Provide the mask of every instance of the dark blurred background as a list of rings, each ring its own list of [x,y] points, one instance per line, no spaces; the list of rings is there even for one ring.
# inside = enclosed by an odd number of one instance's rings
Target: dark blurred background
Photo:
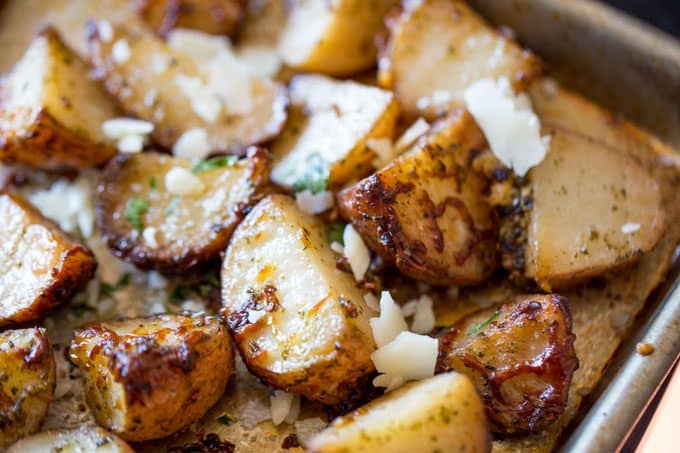
[[[661,29],[680,38],[680,0],[603,0],[607,3],[625,11]]]

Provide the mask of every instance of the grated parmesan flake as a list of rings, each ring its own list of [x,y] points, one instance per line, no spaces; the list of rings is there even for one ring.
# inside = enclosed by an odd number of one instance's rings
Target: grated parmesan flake
[[[416,142],[416,140],[429,130],[430,126],[423,118],[418,118],[401,136],[396,142],[394,146],[394,151],[397,156],[407,150],[412,145]]]
[[[168,191],[169,192],[176,195],[198,195],[202,193],[205,188],[205,186],[201,179],[189,171],[181,167],[173,167],[165,174],[165,185]]]
[[[173,147],[173,155],[182,158],[195,162],[205,159],[211,153],[211,147],[208,141],[208,136],[206,130],[202,128],[194,128],[183,133],[176,142]]]
[[[332,193],[328,191],[319,192],[315,194],[308,189],[303,191],[296,193],[295,197],[297,206],[304,212],[311,214],[319,214],[333,207],[334,203],[334,197]]]
[[[153,131],[154,127],[153,123],[137,119],[120,117],[107,120],[102,123],[102,130],[105,136],[111,139],[118,140],[130,135],[148,135]]]
[[[125,39],[121,39],[116,41],[112,47],[112,60],[117,64],[123,64],[128,61],[131,55],[131,50],[128,43]]]
[[[640,230],[641,225],[638,223],[634,223],[628,222],[621,226],[621,232],[624,234],[631,234],[636,232]]]
[[[272,424],[278,425],[284,422],[292,424],[296,421],[300,411],[300,397],[297,395],[279,390],[275,390],[273,394],[270,397],[270,405]]]
[[[351,269],[354,276],[357,281],[361,281],[369,267],[370,261],[370,253],[362,238],[356,231],[351,224],[347,224],[343,232],[344,252],[345,256],[348,260]]]
[[[128,135],[119,139],[117,145],[119,152],[129,154],[138,153],[143,150],[145,140],[145,136],[139,135]]]
[[[390,376],[403,378],[403,382],[423,379],[434,375],[438,351],[438,343],[437,339],[424,335],[403,331],[392,341],[372,353],[371,358],[378,372]]]
[[[402,313],[401,308],[397,305],[388,291],[383,291],[381,294],[379,316],[369,320],[375,343],[378,348],[385,346],[395,338],[402,332],[409,329]]]

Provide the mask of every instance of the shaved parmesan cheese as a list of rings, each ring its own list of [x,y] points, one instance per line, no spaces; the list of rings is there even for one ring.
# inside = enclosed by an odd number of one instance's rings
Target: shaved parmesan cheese
[[[293,424],[299,415],[300,405],[300,399],[298,395],[278,390],[276,390],[270,397],[270,405],[272,424],[278,425],[285,421],[286,423]]]
[[[526,94],[515,95],[507,78],[502,77],[497,81],[490,79],[483,79],[468,87],[463,96],[468,109],[478,123],[489,143],[492,151],[505,165],[511,168],[520,176],[524,176],[529,169],[537,165],[544,159],[549,143],[549,137],[541,137],[539,119],[532,109],[530,101]]]
[[[344,255],[344,246],[340,243],[335,241],[330,244],[330,248],[335,252],[341,255]]]
[[[257,397],[250,397],[246,402],[239,414],[239,422],[247,429],[253,429],[258,424],[263,421],[271,419],[271,404],[268,406],[265,401]]]
[[[388,291],[381,292],[380,307],[380,312],[379,317],[369,319],[375,343],[379,348],[388,344],[402,332],[409,330],[400,308],[395,302]]]
[[[411,327],[411,331],[421,334],[426,334],[433,330],[435,326],[435,316],[433,310],[433,301],[428,295],[422,295],[418,300],[415,310],[414,317]]]
[[[46,217],[58,223],[61,229],[69,233],[75,233],[77,228],[84,238],[90,238],[94,230],[94,216],[93,190],[90,181],[83,177],[79,178],[72,182],[66,179],[60,179],[53,183],[49,189],[35,191],[28,195],[29,201]]]
[[[208,141],[208,136],[206,130],[202,128],[195,128],[184,132],[179,138],[173,147],[173,154],[177,157],[183,158],[195,162],[205,159],[211,153],[211,147]]]
[[[204,183],[195,175],[189,171],[181,167],[173,167],[165,174],[165,184],[168,191],[169,192],[176,195],[199,195],[205,188]]]
[[[157,229],[154,227],[146,227],[143,231],[142,235],[145,242],[148,246],[154,249],[158,247],[158,243],[156,237],[157,233]]]
[[[386,374],[382,374],[375,377],[372,382],[373,386],[378,387],[386,387],[385,392],[387,393],[401,386],[405,382],[403,377]]]
[[[304,212],[311,214],[319,214],[331,208],[334,203],[334,197],[332,193],[328,191],[324,191],[315,194],[308,190],[298,192],[295,196],[297,206]]]
[[[109,21],[105,20],[100,20],[97,24],[97,32],[102,42],[107,43],[111,42],[113,35],[113,29]]]
[[[244,115],[249,113],[253,110],[252,81],[252,77],[242,63],[236,59],[232,53],[227,50],[216,55],[207,66],[208,80],[207,86],[225,105],[229,113]]]
[[[434,338],[409,332],[401,332],[394,340],[375,351],[371,356],[373,362],[380,373],[400,377],[405,381],[423,379],[434,375],[435,367],[438,354],[438,341]]]
[[[368,307],[374,311],[378,312],[380,311],[380,307],[379,302],[375,295],[371,293],[366,293],[364,296],[364,300]]]
[[[248,322],[252,324],[256,323],[258,321],[264,317],[267,313],[267,311],[265,310],[250,310],[248,313]]]
[[[632,223],[628,222],[621,226],[621,232],[624,234],[631,234],[638,231],[641,227],[639,223]]]
[[[369,149],[374,152],[376,156],[372,162],[373,167],[377,169],[381,169],[391,162],[396,156],[396,154],[392,142],[389,138],[371,138],[367,140],[366,144]]]
[[[343,233],[344,252],[354,276],[357,281],[362,280],[370,264],[370,253],[362,238],[360,236],[352,226],[351,224],[347,224]]]
[[[112,54],[111,54],[113,62],[118,64],[122,64],[128,61],[131,55],[131,50],[128,43],[125,39],[121,39],[116,41],[112,47]]]
[[[102,124],[102,132],[110,139],[118,140],[130,135],[148,135],[153,131],[154,127],[153,123],[145,121],[129,118],[115,118],[104,121]]]
[[[177,28],[170,31],[167,38],[167,42],[170,48],[177,51],[201,60],[209,60],[215,57],[219,53],[223,51],[230,51],[231,47],[229,39],[224,36],[213,35],[196,30]]]
[[[422,118],[418,118],[402,135],[395,143],[394,148],[395,154],[398,155],[407,150],[410,146],[414,144],[417,139],[428,131],[430,127],[428,123]]]
[[[298,439],[303,446],[316,434],[329,424],[319,417],[315,417],[313,418],[309,418],[295,422],[296,435]]]
[[[176,76],[176,82],[186,97],[190,99],[192,108],[195,113],[204,120],[209,123],[215,122],[222,109],[220,101],[214,93],[205,85],[201,79],[180,74]]]
[[[117,147],[120,152],[129,154],[141,152],[144,146],[145,136],[139,135],[127,135],[118,140]]]
[[[258,77],[269,78],[276,76],[282,67],[282,59],[277,49],[265,46],[260,46],[250,45],[239,49],[238,57],[248,69],[251,74]]]

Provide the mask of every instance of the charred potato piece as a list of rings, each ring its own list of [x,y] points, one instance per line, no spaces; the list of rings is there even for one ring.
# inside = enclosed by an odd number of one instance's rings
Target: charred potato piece
[[[96,196],[97,222],[113,252],[143,269],[157,269],[170,272],[181,272],[216,258],[226,247],[234,229],[245,215],[248,209],[256,203],[267,189],[270,166],[269,156],[263,148],[250,148],[247,157],[240,160],[230,156],[213,158],[193,166],[186,160],[152,152],[119,156],[106,167],[101,177]],[[176,187],[168,187],[168,173],[177,169],[191,170],[204,187],[198,194],[177,195]]]
[[[22,453],[26,452],[39,453],[72,452],[111,453],[133,453],[134,451],[125,441],[97,426],[83,425],[77,428],[71,429],[45,431],[22,439],[10,446],[6,453]]]
[[[526,225],[526,236],[518,238],[504,235],[501,239],[508,251],[519,255],[518,259],[504,260],[545,289],[567,287],[611,269],[632,262],[655,245],[665,229],[665,212],[661,203],[661,195],[658,183],[639,162],[624,153],[607,147],[580,135],[556,130],[552,134],[549,151],[543,162],[528,173],[531,203],[515,203],[528,205],[527,209],[507,221]]]
[[[133,0],[134,7],[140,16],[155,30],[163,37],[173,28],[183,28],[196,29],[213,34],[222,34],[233,36],[237,33],[239,27],[245,16],[247,0]]]
[[[573,345],[575,337],[571,330],[571,317],[569,302],[561,296],[550,294],[546,295],[521,295],[496,309],[491,308],[465,318],[444,332],[440,338],[440,354],[437,367],[439,371],[455,370],[471,378],[483,400],[494,432],[519,433],[540,430],[555,421],[565,409],[572,376],[578,365]]]
[[[292,106],[289,121],[281,136],[271,146],[275,161],[271,179],[278,184],[287,188],[295,187],[296,182],[313,177],[327,178],[329,187],[335,190],[354,179],[363,177],[370,173],[375,153],[367,148],[367,140],[374,138],[392,138],[398,115],[398,107],[391,93],[378,88],[366,86],[350,81],[339,81],[316,75],[295,76],[290,85],[289,90]]]
[[[132,32],[120,26],[114,28],[113,37],[109,41],[102,39],[96,27],[89,27],[88,48],[90,59],[109,92],[115,96],[124,111],[156,125],[151,137],[162,145],[170,149],[184,132],[195,129],[205,129],[207,140],[213,151],[241,151],[245,146],[270,140],[278,134],[286,118],[287,98],[284,87],[280,84],[266,79],[236,74],[223,59],[214,59],[207,65],[189,55],[172,49],[163,41],[154,35]],[[247,92],[248,109],[244,108],[245,102],[241,96],[235,101],[233,91],[225,94],[224,90],[233,85],[243,85],[242,90]],[[117,46],[130,50],[122,53],[124,58],[113,50]]]
[[[405,113],[409,115],[422,115],[433,117],[447,110],[464,105],[462,95],[470,85],[481,79],[507,77],[515,89],[521,90],[542,71],[542,65],[534,55],[523,49],[511,39],[495,30],[463,1],[455,0],[416,0],[403,3],[401,12],[390,21],[391,34],[379,61],[379,79],[382,86],[393,89]]]
[[[59,227],[43,217],[35,208],[25,201],[14,195],[0,192],[0,232],[3,238],[0,248],[0,326],[37,321],[46,315],[51,309],[68,300],[71,295],[79,290],[93,277],[97,264],[93,255],[88,249],[62,232]]]
[[[336,76],[347,76],[375,67],[377,50],[375,44],[376,35],[383,27],[384,18],[389,9],[398,4],[398,0],[342,0],[331,2],[324,0],[295,0],[280,42],[280,50],[285,63],[296,70],[319,73]]]
[[[326,228],[315,218],[300,211],[291,197],[280,195],[271,195],[259,203],[237,228],[225,255],[222,270],[222,312],[244,360],[250,371],[273,387],[301,394],[312,400],[328,404],[337,404],[347,400],[355,391],[360,379],[374,371],[370,356],[375,348],[368,320],[371,314],[352,276],[336,268],[335,256],[328,243]]]
[[[159,315],[151,317],[92,324],[76,333],[70,349],[71,359],[81,370],[84,376],[85,396],[98,424],[129,441],[140,441],[168,436],[200,418],[221,396],[230,377],[234,372],[234,354],[226,328],[217,318],[200,316]]]
[[[441,452],[491,452],[491,438],[484,413],[484,407],[471,381],[462,374],[451,372],[408,384],[373,401],[349,414],[337,419],[327,428],[312,438],[307,446],[309,452],[317,453],[366,452],[407,453],[424,451]]]
[[[89,78],[89,68],[76,54],[66,47],[54,29],[48,28],[37,34],[24,55],[0,84],[0,160],[7,162],[20,162],[40,169],[51,170],[79,169],[102,165],[116,153],[115,145],[104,136],[101,127],[102,122],[118,115],[115,103],[98,82]]]
[[[474,168],[474,160],[483,154],[484,139],[469,113],[459,112],[444,119],[413,149],[371,176],[345,189],[338,194],[338,205],[341,216],[351,222],[370,248],[406,275],[436,285],[468,285],[483,282],[497,266],[494,211],[484,195],[492,183],[483,172]]]
[[[44,329],[35,327],[26,329],[8,330],[0,332],[0,449],[4,449],[16,440],[33,433],[39,429],[46,415],[48,407],[54,396],[56,377],[55,361],[50,343]]]

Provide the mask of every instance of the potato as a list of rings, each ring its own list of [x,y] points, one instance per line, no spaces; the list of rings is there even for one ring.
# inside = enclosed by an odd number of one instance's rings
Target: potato
[[[363,177],[370,173],[375,153],[366,147],[367,140],[371,138],[392,138],[398,116],[398,107],[391,93],[381,89],[362,85],[351,81],[339,81],[316,75],[296,76],[291,82],[289,90],[292,105],[289,121],[281,136],[271,146],[274,157],[272,180],[278,184],[287,188],[295,187],[296,183],[304,185],[310,178],[326,181],[329,188],[335,191],[351,180]]]
[[[86,400],[98,423],[128,441],[140,441],[168,436],[200,418],[221,396],[230,377],[234,372],[234,354],[226,328],[217,318],[201,316],[157,315],[151,317],[92,324],[76,332],[70,349],[71,359],[83,373]]]
[[[267,189],[271,161],[268,154],[263,148],[250,148],[247,157],[239,160],[231,156],[216,157],[193,166],[186,160],[152,152],[119,156],[106,167],[101,177],[96,196],[97,223],[113,252],[143,269],[158,269],[170,272],[181,272],[214,259],[225,249],[235,227]],[[168,187],[168,173],[178,167],[187,171],[191,168],[204,187],[198,194],[176,195],[177,187]]]
[[[11,163],[16,162],[47,170],[79,169],[102,165],[116,153],[115,145],[102,133],[101,122],[118,115],[114,101],[97,82],[89,77],[89,69],[77,55],[65,46],[58,34],[51,28],[46,28],[36,35],[26,52],[3,81],[0,87],[0,160]]]
[[[90,425],[81,425],[80,427],[71,429],[45,431],[22,439],[10,446],[6,453],[22,453],[26,452],[39,453],[72,452],[113,453],[133,453],[134,451],[125,441],[99,427]]]
[[[403,3],[402,10],[391,22],[391,34],[379,60],[379,79],[382,86],[393,89],[406,115],[424,115],[431,118],[445,111],[463,105],[463,93],[468,86],[481,79],[507,77],[515,89],[522,90],[535,77],[541,73],[542,65],[534,55],[523,49],[510,38],[495,30],[463,1],[455,0],[416,0]]]
[[[336,268],[335,256],[328,243],[326,229],[317,219],[300,211],[292,199],[283,195],[271,195],[259,203],[237,228],[225,255],[222,270],[222,312],[244,360],[251,372],[273,387],[301,394],[312,400],[328,404],[337,404],[345,401],[356,392],[360,379],[375,371],[370,356],[375,348],[368,320],[371,314],[352,276]]]
[[[89,27],[88,51],[91,61],[109,92],[115,96],[124,111],[141,119],[152,122],[156,125],[151,137],[162,145],[170,149],[182,134],[192,129],[205,129],[207,140],[213,151],[241,151],[245,146],[267,141],[278,134],[286,118],[287,98],[284,87],[273,81],[244,74],[230,66],[230,59],[216,56],[207,62],[171,48],[156,36],[130,31],[118,25],[114,30],[112,39],[108,41],[102,39],[97,27]]]
[[[331,2],[324,0],[295,0],[279,45],[285,64],[299,71],[315,72],[335,76],[348,76],[375,67],[377,50],[375,44],[376,35],[383,27],[384,17],[390,8],[398,4],[398,0],[342,0]]]
[[[571,378],[578,365],[573,345],[575,338],[571,330],[571,316],[569,302],[563,297],[554,294],[542,295],[520,295],[498,308],[491,308],[466,317],[440,335],[440,354],[437,367],[439,371],[455,370],[470,377],[481,395],[494,431],[509,434],[540,430],[556,420],[563,412],[566,406]]]
[[[506,266],[535,281],[546,290],[570,286],[614,268],[632,262],[655,245],[665,230],[665,213],[662,205],[659,185],[639,162],[622,152],[609,148],[582,136],[556,129],[552,133],[549,151],[543,162],[528,173],[529,186],[531,203],[516,203],[527,205],[527,209],[510,217],[508,221],[525,228],[527,232],[519,238],[505,233],[500,238],[507,252],[519,257],[505,260]]]
[[[381,170],[338,193],[338,205],[341,216],[351,222],[370,248],[380,255],[385,262],[395,265],[403,274],[435,285],[468,285],[483,282],[497,267],[495,232],[496,223],[492,207],[486,199],[485,192],[492,182],[483,172],[476,170],[474,161],[483,155],[484,139],[469,113],[458,112],[445,118],[430,131],[428,136],[412,149]]]
[[[308,451],[315,453],[352,452],[392,453],[433,452],[491,452],[491,440],[484,413],[484,408],[472,382],[462,374],[451,372],[408,384],[373,401],[349,414],[337,419],[327,428],[310,440],[307,446]]]
[[[3,238],[0,244],[0,327],[15,324],[37,321],[46,315],[51,309],[68,300],[71,295],[81,289],[94,275],[97,264],[93,255],[88,249],[65,234],[54,224],[46,219],[31,205],[15,195],[0,192],[0,234]]]
[[[0,332],[0,449],[4,450],[9,444],[22,437],[33,433],[39,429],[46,415],[48,407],[54,396],[56,377],[55,359],[45,329],[34,327],[25,329],[7,330]]]
[[[133,0],[134,7],[140,16],[155,30],[164,37],[172,28],[183,28],[196,29],[213,34],[222,34],[233,36],[237,33],[239,26],[245,16],[247,0]]]

